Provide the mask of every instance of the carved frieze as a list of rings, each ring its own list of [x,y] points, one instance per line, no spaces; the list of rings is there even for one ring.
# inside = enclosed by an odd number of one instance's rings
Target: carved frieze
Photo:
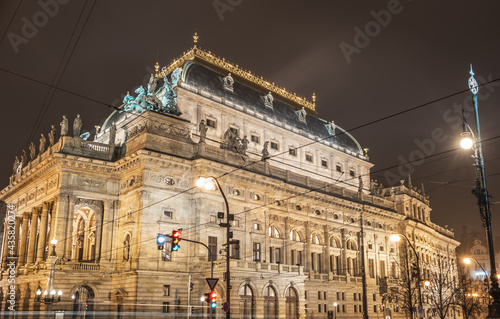
[[[106,186],[107,182],[102,180],[90,178],[83,177],[79,177],[77,181],[78,186],[81,186],[86,188],[99,189],[104,189]]]
[[[190,139],[190,130],[185,127],[180,127],[170,123],[159,122],[147,120],[133,127],[130,131],[129,138],[132,138],[144,131],[150,133],[157,135],[166,137],[175,138]]]
[[[88,207],[99,212],[102,212],[103,210],[103,202],[99,200],[95,200],[83,198],[76,198],[75,202],[75,206],[83,206]]]
[[[143,184],[143,179],[142,175],[134,175],[125,180],[120,183],[120,191],[124,191],[124,190],[136,187]]]

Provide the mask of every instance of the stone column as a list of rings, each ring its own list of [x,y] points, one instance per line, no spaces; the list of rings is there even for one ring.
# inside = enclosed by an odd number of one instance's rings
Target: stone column
[[[19,256],[20,237],[20,231],[21,227],[22,217],[16,217],[15,220],[15,237],[14,241],[15,243],[14,252],[14,256]],[[15,263],[18,265],[19,265],[19,263]]]
[[[26,263],[27,255],[26,257],[27,252],[26,249],[28,237],[29,229],[29,215],[26,213],[24,213],[22,219],[22,235],[20,245],[20,247],[18,265],[23,265]]]
[[[342,245],[341,252],[341,264],[342,270],[341,268],[340,274],[345,275],[347,274],[347,263],[346,244],[346,238],[345,229],[341,229],[341,247]]]
[[[5,219],[4,226],[4,234],[3,243],[2,248],[3,246],[2,257],[2,270],[5,270],[7,267],[7,261],[8,249],[7,244],[8,232],[8,228],[7,219]]]
[[[72,258],[71,254],[72,250],[73,238],[73,219],[75,203],[75,197],[70,195],[69,197],[69,201],[68,205],[65,205],[67,209],[65,213],[65,219],[64,217],[65,222],[64,225],[66,230],[65,241],[66,239],[65,245],[64,256],[67,260]]]
[[[329,230],[327,225],[324,225],[324,239],[323,260],[323,265],[322,272],[325,273],[329,273],[330,271],[330,252],[329,248],[330,240],[329,242],[330,237]]]
[[[290,229],[289,224],[289,217],[285,217],[284,220],[285,227],[284,228],[284,232],[283,251],[283,258],[282,262],[285,264],[289,265],[291,263],[290,256],[290,246],[288,245]]]
[[[33,264],[34,262],[35,249],[36,249],[35,245],[36,241],[37,233],[38,216],[41,212],[39,208],[33,208],[32,210],[31,219],[31,223],[29,239],[28,254],[27,261],[27,265]]]
[[[101,248],[100,259],[103,260],[111,261],[111,253],[113,248],[114,226],[115,204],[115,200],[106,200],[104,204],[103,220],[102,225],[103,229],[101,243],[102,241]]]
[[[49,202],[43,202],[42,207],[40,228],[38,242],[37,254],[37,258],[36,262],[38,263],[43,261],[45,256],[45,251],[47,232],[48,213],[49,207]]]
[[[100,237],[105,236],[102,234],[103,228],[102,230],[103,225],[104,211],[104,203],[101,201],[99,201],[99,207],[97,212],[96,213],[96,221],[95,242],[95,256],[91,256],[92,258],[90,259],[94,259],[98,262],[100,261],[101,257],[102,238]]]
[[[310,235],[311,237],[311,232],[310,228],[311,226],[310,222],[306,222],[305,225],[305,237],[306,235],[305,242],[305,249],[304,253],[305,269],[307,271],[312,271],[311,265],[312,260],[311,259],[311,242]]]

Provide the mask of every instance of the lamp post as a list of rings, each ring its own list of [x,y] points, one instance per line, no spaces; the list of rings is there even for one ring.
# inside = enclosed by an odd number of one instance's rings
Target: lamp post
[[[227,305],[226,318],[231,319],[230,297],[230,293],[231,288],[230,281],[230,254],[231,234],[230,230],[231,224],[230,225],[231,218],[229,212],[229,207],[227,199],[218,180],[214,177],[200,177],[195,184],[199,187],[203,187],[208,190],[214,190],[218,188],[224,200],[226,209],[226,223],[221,223],[221,227],[225,226],[226,230],[226,256],[227,260],[226,269],[226,301]]]
[[[403,234],[394,234],[390,236],[390,240],[394,242],[399,242],[400,240],[400,236],[403,236],[407,241],[409,245],[412,249],[415,255],[416,259],[417,274],[418,286],[418,290],[419,304],[417,313],[419,314],[422,312],[423,315],[422,297],[421,288],[421,280],[420,269],[419,256],[417,253],[415,248],[411,243],[407,236]],[[411,315],[414,312],[410,311]]]
[[[47,285],[47,289],[43,293],[43,298],[41,298],[42,292],[41,288],[39,285],[36,291],[36,300],[47,305],[47,310],[49,313],[52,309],[52,304],[59,302],[61,299],[62,292],[60,289],[57,293],[53,286],[54,278],[54,272],[55,264],[57,260],[57,256],[55,251],[55,247],[57,243],[57,239],[52,239],[50,243],[52,244],[52,251],[49,257],[49,263],[51,263],[51,269],[49,273],[49,279]]]
[[[478,84],[474,77],[474,73],[471,65],[470,73],[470,77],[468,81],[469,88],[472,94],[476,126],[476,135],[473,134],[471,128],[467,123],[464,115],[464,130],[462,134],[461,147],[465,149],[469,149],[473,148],[476,172],[475,186],[471,192],[476,196],[479,208],[480,216],[486,231],[489,252],[490,266],[490,281],[491,285],[489,293],[492,297],[493,301],[489,308],[489,312],[487,318],[500,318],[500,291],[495,262],[495,253],[493,243],[489,197],[486,184],[485,168],[480,131],[477,96],[478,90]]]
[[[336,319],[336,315],[337,311],[338,307],[337,309],[338,305],[337,302],[335,302],[333,303],[334,309],[334,319]]]

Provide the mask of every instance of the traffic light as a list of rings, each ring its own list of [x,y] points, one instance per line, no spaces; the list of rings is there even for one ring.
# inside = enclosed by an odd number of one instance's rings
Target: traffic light
[[[172,242],[171,249],[172,251],[176,251],[180,249],[180,247],[179,243],[181,240],[181,231],[179,230],[176,230],[172,231]]]
[[[210,302],[210,306],[212,309],[216,308],[217,304],[216,303],[217,293],[215,291],[211,291],[209,295],[210,299],[209,297]]]
[[[166,240],[166,236],[161,234],[159,234],[157,235],[157,239],[156,241],[158,246],[158,250],[162,250],[164,249],[164,245]]]
[[[88,310],[88,304],[85,304],[85,310]]]

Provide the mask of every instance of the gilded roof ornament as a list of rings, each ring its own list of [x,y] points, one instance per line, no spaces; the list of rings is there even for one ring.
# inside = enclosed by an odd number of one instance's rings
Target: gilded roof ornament
[[[197,41],[198,43],[199,35],[198,37],[197,33],[196,31],[193,37],[193,41],[196,46]]]
[[[278,87],[274,82],[272,83],[262,78],[240,68],[237,64],[235,65],[222,58],[216,56],[209,52],[205,51],[198,47],[196,45],[198,39],[197,32],[193,37],[195,44],[193,48],[181,56],[165,67],[165,74],[168,74],[177,68],[181,67],[187,61],[193,60],[196,61],[201,61],[222,69],[235,76],[238,76],[246,80],[264,88],[267,91],[274,92],[276,96],[280,96],[310,110],[315,111],[315,103],[309,101],[290,92],[283,88]],[[165,77],[160,72],[159,77]]]

